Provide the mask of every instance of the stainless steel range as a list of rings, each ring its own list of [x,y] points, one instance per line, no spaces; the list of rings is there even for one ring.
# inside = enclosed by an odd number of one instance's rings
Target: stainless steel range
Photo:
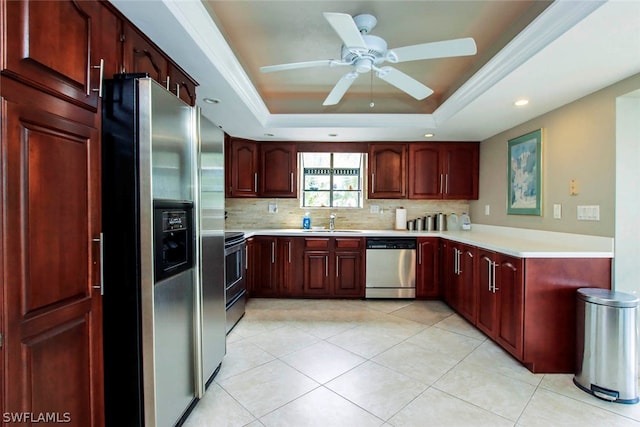
[[[225,282],[227,335],[229,333],[245,313],[246,285],[246,279],[245,275],[246,269],[246,245],[244,233],[240,232],[225,232]]]

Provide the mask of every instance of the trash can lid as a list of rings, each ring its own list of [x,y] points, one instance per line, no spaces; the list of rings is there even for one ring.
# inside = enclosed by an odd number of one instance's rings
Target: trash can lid
[[[627,293],[598,288],[581,288],[576,291],[579,299],[592,303],[614,307],[637,307],[640,300],[637,296]]]

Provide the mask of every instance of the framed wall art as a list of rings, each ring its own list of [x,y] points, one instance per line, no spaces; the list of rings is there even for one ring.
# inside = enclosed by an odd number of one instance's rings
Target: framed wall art
[[[532,215],[541,216],[542,210],[542,128],[508,141],[508,177],[507,214]]]

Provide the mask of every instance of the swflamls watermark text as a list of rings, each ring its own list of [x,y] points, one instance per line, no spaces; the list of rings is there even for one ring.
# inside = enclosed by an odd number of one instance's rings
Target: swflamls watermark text
[[[37,423],[71,423],[71,414],[68,412],[6,412],[2,414],[2,421],[5,423],[23,423],[30,422],[34,424]]]

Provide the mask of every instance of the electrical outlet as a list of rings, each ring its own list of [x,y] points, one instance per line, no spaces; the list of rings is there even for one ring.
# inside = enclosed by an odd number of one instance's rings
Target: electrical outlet
[[[554,204],[553,207],[553,218],[556,219],[561,219],[562,215],[561,210],[561,204]]]
[[[278,208],[277,203],[269,203],[268,208],[268,212],[271,213],[276,213],[278,212]]]
[[[377,205],[370,205],[370,213],[373,214],[378,214],[379,212],[379,206]]]
[[[600,219],[599,205],[593,205],[589,206],[583,205],[578,205],[577,208],[577,219],[587,221],[599,221]]]
[[[484,210],[484,214],[487,216],[491,215],[490,214],[490,205],[486,204],[488,205],[485,205]]]

